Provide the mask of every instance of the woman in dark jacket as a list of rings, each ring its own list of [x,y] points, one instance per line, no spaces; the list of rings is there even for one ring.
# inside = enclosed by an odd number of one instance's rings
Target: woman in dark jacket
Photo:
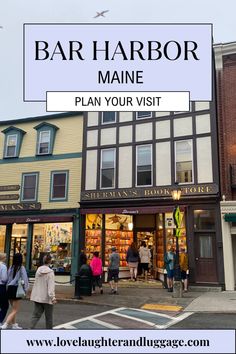
[[[137,279],[137,272],[139,260],[139,253],[134,242],[130,245],[130,246],[127,251],[126,260],[128,264],[130,270],[131,280],[132,281],[136,281]]]

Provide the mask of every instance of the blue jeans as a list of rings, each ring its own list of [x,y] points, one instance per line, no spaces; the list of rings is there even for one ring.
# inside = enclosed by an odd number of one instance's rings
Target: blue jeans
[[[9,306],[9,304],[6,292],[6,285],[4,285],[0,284],[0,322],[1,324],[4,320],[6,316]]]

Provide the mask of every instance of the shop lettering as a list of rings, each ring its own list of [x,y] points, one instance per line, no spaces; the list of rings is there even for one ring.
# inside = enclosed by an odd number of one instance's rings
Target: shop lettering
[[[134,189],[128,189],[111,191],[99,192],[85,192],[81,194],[82,201],[83,200],[109,199],[119,199],[134,198],[163,197],[168,196],[166,197],[171,197],[171,187],[167,188],[156,188]],[[199,185],[197,186],[193,185],[181,188],[182,192],[182,195],[191,196],[191,195],[214,194],[218,193],[218,186],[215,184],[211,185]]]
[[[29,223],[32,222],[39,222],[42,221],[38,218],[39,219],[34,218],[36,219],[27,218],[26,220],[26,224],[28,221]]]
[[[18,203],[14,204],[0,204],[0,211],[9,211],[26,210],[37,210],[41,209],[41,203]]]

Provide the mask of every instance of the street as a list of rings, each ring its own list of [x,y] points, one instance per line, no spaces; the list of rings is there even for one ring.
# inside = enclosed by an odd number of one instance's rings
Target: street
[[[68,304],[64,303],[60,303],[55,306],[54,313],[54,327],[64,329],[114,329],[118,328],[129,329],[166,329],[164,328],[178,329],[236,329],[236,313],[197,313],[185,312],[173,313],[150,311],[139,309],[120,307],[115,307],[91,304],[74,303]],[[33,303],[29,301],[22,301],[21,305],[21,309],[17,317],[17,322],[25,329],[29,328],[30,319],[33,309]],[[38,323],[37,329],[44,329],[44,315]]]

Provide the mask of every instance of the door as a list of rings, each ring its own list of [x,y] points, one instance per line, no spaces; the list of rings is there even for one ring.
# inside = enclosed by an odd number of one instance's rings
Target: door
[[[10,257],[10,266],[12,263],[13,255],[16,253],[21,253],[23,258],[23,263],[24,267],[26,265],[27,245],[27,233],[28,225],[26,224],[14,224],[12,228],[11,242]]]
[[[137,231],[137,245],[138,249],[140,248],[142,241],[145,241],[147,246],[150,250],[151,254],[151,259],[149,269],[149,274],[152,275],[153,275],[154,267],[153,267],[155,263],[154,263],[156,260],[156,252],[154,252],[155,248],[155,231],[151,230],[147,231]],[[155,261],[154,259],[155,257]]]
[[[195,277],[196,282],[203,282],[207,283],[213,282],[211,283],[217,282],[216,262],[215,241],[215,233],[195,233],[195,263],[196,279]]]

